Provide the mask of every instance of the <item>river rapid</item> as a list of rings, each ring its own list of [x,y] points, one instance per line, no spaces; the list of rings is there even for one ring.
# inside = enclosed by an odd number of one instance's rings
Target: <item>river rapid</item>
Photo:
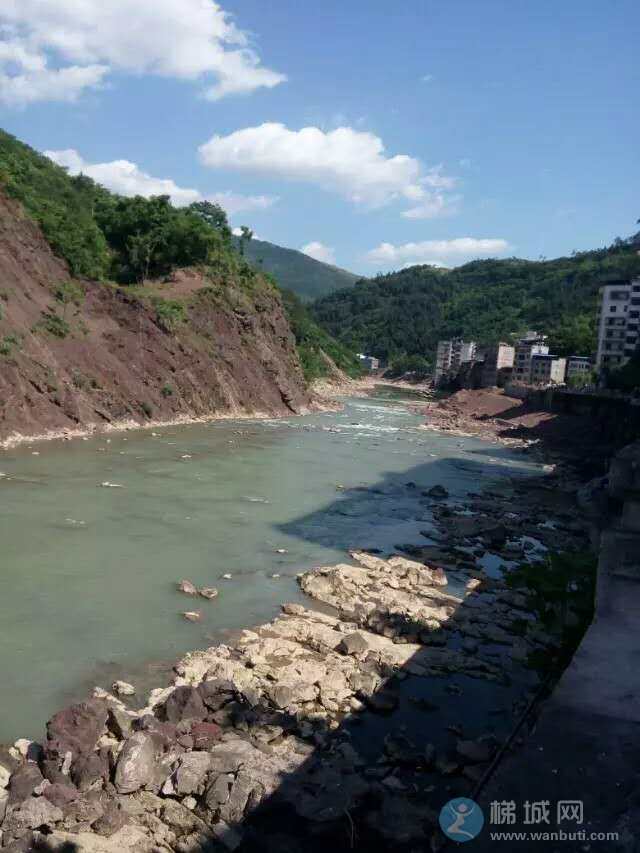
[[[166,671],[185,651],[219,642],[232,631],[272,619],[283,601],[304,601],[295,574],[313,566],[346,560],[349,547],[390,551],[404,543],[424,544],[432,523],[428,504],[421,492],[438,483],[445,486],[454,500],[510,477],[539,473],[540,466],[497,444],[421,429],[423,418],[382,388],[371,398],[346,399],[343,411],[287,419],[224,421],[29,445],[0,453],[0,743],[22,736],[40,737],[46,719],[71,699],[83,697],[96,684],[109,688],[116,677],[135,681],[141,691],[166,680]],[[181,578],[220,589],[216,600],[194,599],[175,591]],[[203,614],[200,623],[189,623],[180,613],[195,608]]]

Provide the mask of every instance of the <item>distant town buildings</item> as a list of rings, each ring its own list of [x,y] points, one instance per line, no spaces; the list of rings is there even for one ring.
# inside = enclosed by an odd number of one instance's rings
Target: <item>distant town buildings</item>
[[[549,348],[546,342],[547,336],[540,332],[531,330],[526,333],[524,337],[519,340],[515,347],[515,354],[513,380],[527,384],[531,381],[531,369],[533,355],[549,355]]]
[[[527,385],[548,387],[587,378],[590,374],[593,366],[590,357],[574,355],[563,357],[550,353],[546,335],[540,331],[530,330],[513,345],[503,341],[490,345],[483,351],[478,351],[475,342],[466,343],[460,339],[440,341],[437,348],[436,368],[434,374],[434,384],[441,387],[454,383],[459,387],[477,388],[484,387],[504,387],[511,381]]]
[[[609,282],[600,288],[600,303],[597,315],[597,353],[595,366],[589,355],[571,355],[564,357],[551,353],[547,335],[538,330],[530,330],[513,345],[503,341],[491,345],[479,352],[475,342],[465,342],[461,338],[439,341],[433,380],[436,387],[504,387],[510,382],[542,387],[557,385],[585,386],[591,383],[594,367],[600,374],[600,382],[606,384],[607,371],[623,367],[635,353],[640,353],[640,277],[632,280]]]
[[[597,317],[598,341],[596,364],[597,369],[616,368],[625,364],[637,349],[640,343],[639,327],[640,319],[640,278],[632,281],[622,281],[605,284],[600,290],[600,306]]]
[[[452,375],[456,375],[462,364],[473,362],[476,354],[476,342],[473,341],[467,342],[459,338],[440,341],[437,346],[436,361],[434,373],[434,383],[437,385],[441,383],[444,378]]]

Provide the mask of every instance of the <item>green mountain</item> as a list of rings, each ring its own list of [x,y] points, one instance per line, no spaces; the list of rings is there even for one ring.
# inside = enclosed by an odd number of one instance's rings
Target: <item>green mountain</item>
[[[359,276],[337,267],[316,260],[299,251],[282,247],[266,241],[252,239],[244,242],[244,255],[247,261],[256,268],[269,273],[274,276],[281,287],[293,291],[304,302],[309,302],[333,292],[352,286],[359,280]],[[235,238],[238,246],[240,246],[240,238]]]
[[[433,360],[438,339],[460,336],[483,343],[506,339],[529,328],[543,329],[550,337],[554,351],[560,354],[589,354],[595,348],[595,316],[600,285],[607,280],[624,279],[640,274],[640,234],[626,240],[618,240],[611,247],[546,261],[532,261],[517,259],[475,261],[451,270],[419,265],[357,283],[354,287],[321,298],[310,307],[312,315],[322,327],[352,349],[392,359],[402,355],[420,355]]]

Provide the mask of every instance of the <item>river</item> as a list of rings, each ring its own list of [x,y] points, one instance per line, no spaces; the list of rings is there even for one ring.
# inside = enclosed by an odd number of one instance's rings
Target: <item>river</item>
[[[440,482],[456,499],[505,477],[535,473],[540,467],[500,445],[420,429],[423,418],[383,391],[375,397],[346,400],[343,411],[289,419],[224,421],[25,446],[0,453],[0,743],[22,736],[39,737],[50,714],[97,684],[108,688],[115,678],[133,678],[142,689],[165,681],[167,668],[187,650],[220,641],[230,631],[270,619],[283,601],[303,601],[294,576],[311,566],[344,560],[346,549],[356,547],[390,550],[402,543],[424,543],[430,527],[429,505],[420,492]],[[217,600],[194,599],[175,591],[181,578],[220,589]],[[196,608],[203,614],[200,623],[188,623],[180,613]]]

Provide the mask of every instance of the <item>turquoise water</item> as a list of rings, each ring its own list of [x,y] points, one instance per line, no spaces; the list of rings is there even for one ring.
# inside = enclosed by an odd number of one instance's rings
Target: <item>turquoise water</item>
[[[430,523],[428,504],[420,490],[441,482],[457,497],[504,477],[538,469],[518,455],[496,445],[418,429],[423,419],[397,401],[378,399],[347,400],[343,412],[271,421],[243,420],[124,433],[81,441],[44,443],[0,453],[0,741],[40,735],[50,714],[97,683],[107,687],[118,677],[133,678],[142,688],[165,680],[164,670],[187,650],[221,640],[228,631],[271,619],[283,601],[303,600],[294,576],[303,569],[342,559],[348,547],[391,549],[397,544],[424,542]],[[218,599],[211,602],[178,594],[174,584],[183,578],[221,590]],[[184,621],[180,612],[195,608],[202,612],[201,623]],[[105,481],[122,487],[103,487]]]

